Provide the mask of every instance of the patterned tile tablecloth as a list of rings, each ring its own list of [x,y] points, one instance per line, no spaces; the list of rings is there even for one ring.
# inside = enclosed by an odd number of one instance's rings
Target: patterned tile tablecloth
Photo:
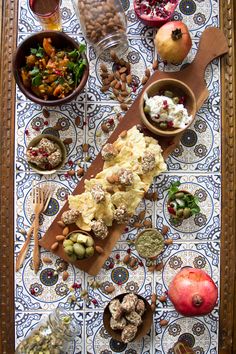
[[[158,302],[152,329],[141,341],[126,345],[113,340],[104,329],[102,321],[103,309],[112,296],[122,292],[135,291],[149,299],[152,293],[163,294],[173,276],[181,267],[188,265],[206,270],[219,286],[220,228],[220,187],[221,182],[220,169],[220,69],[218,60],[214,60],[206,69],[206,82],[211,95],[199,111],[193,124],[184,134],[178,147],[167,160],[168,170],[155,180],[151,189],[157,192],[159,199],[155,201],[143,201],[136,212],[146,209],[146,219],[152,221],[153,226],[161,229],[164,224],[171,228],[167,236],[173,238],[174,243],[166,248],[159,261],[164,263],[163,271],[151,273],[147,271],[146,264],[135,269],[125,266],[121,261],[130,246],[132,256],[138,257],[134,248],[127,243],[135,238],[138,229],[134,228],[135,216],[131,219],[130,224],[96,278],[101,284],[100,289],[94,289],[90,286],[92,277],[70,265],[68,266],[69,278],[63,282],[61,272],[53,275],[61,260],[42,249],[42,254],[50,257],[53,262],[49,265],[41,263],[39,272],[36,276],[32,269],[31,249],[28,253],[25,263],[15,277],[15,325],[16,345],[20,342],[38,322],[42,316],[58,306],[71,311],[78,324],[78,334],[71,348],[71,353],[83,353],[110,354],[114,353],[137,354],[146,353],[173,354],[172,346],[180,338],[185,338],[194,350],[195,354],[218,353],[218,307],[208,316],[196,318],[184,318],[177,313],[170,302],[164,303]],[[30,193],[33,181],[37,183],[52,183],[54,191],[47,209],[42,215],[40,221],[40,234],[43,235],[69,194],[80,180],[77,176],[70,177],[67,172],[80,164],[87,169],[110,134],[101,133],[101,123],[109,117],[114,117],[119,110],[119,105],[110,99],[109,94],[100,92],[101,82],[99,74],[100,61],[96,56],[92,47],[88,45],[87,50],[90,66],[90,74],[86,88],[76,100],[63,106],[49,109],[50,116],[46,118],[41,107],[31,102],[17,89],[15,111],[16,116],[15,133],[15,252],[16,256],[25,240],[24,230],[28,230],[32,222],[32,209],[30,201]],[[26,146],[29,140],[40,133],[54,133],[62,139],[69,138],[73,140],[67,147],[68,157],[66,165],[60,172],[47,179],[31,171],[25,159]],[[139,82],[146,68],[151,68],[156,54],[153,44],[155,30],[142,25],[135,16],[132,1],[122,0],[128,20],[128,29],[129,49],[126,55]],[[174,16],[174,20],[183,20],[190,28],[193,41],[192,49],[184,63],[190,62],[195,55],[201,34],[207,26],[219,26],[219,0],[181,0]],[[177,225],[171,225],[166,208],[167,190],[171,182],[179,180],[184,188],[188,188],[199,198],[201,210],[199,214]],[[18,44],[30,34],[42,30],[30,10],[26,0],[19,0]],[[62,0],[63,30],[78,41],[85,42],[70,0]],[[107,295],[104,289],[107,284],[114,284],[116,289],[112,295]],[[87,289],[91,301],[86,302],[80,297],[81,289]],[[160,69],[176,70],[180,67],[166,66],[160,61]],[[75,282],[81,285],[80,289],[71,292],[70,286]],[[169,322],[167,326],[161,327],[159,321],[166,318]],[[89,151],[84,153],[82,147],[84,143],[89,143]],[[71,303],[71,295],[76,295],[77,301]],[[133,96],[141,90],[141,86]],[[53,126],[60,127],[56,131]]]

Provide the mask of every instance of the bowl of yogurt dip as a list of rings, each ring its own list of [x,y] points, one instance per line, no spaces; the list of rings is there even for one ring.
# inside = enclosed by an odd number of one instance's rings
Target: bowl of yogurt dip
[[[161,79],[150,84],[141,94],[139,105],[139,110],[142,121],[149,130],[158,135],[165,136],[173,136],[182,132],[190,126],[194,119],[196,112],[196,99],[191,89],[184,83],[178,80],[169,78],[167,79]]]

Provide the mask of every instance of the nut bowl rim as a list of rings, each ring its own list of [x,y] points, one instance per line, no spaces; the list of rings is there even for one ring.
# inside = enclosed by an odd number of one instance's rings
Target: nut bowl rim
[[[145,259],[155,260],[164,250],[164,238],[160,231],[154,228],[146,228],[138,233],[135,240],[135,248],[139,255],[141,257]],[[163,249],[154,255],[149,257],[146,257],[139,252],[137,248],[137,244],[138,240],[146,231],[154,231],[160,235],[158,236],[161,236],[163,244]]]
[[[106,330],[111,336],[114,339],[118,341],[122,342],[121,337],[121,331],[111,329],[110,324],[110,320],[111,316],[110,312],[109,307],[110,302],[115,299],[119,299],[121,301],[125,295],[127,295],[131,293],[135,294],[138,298],[144,301],[145,305],[145,311],[142,317],[143,322],[142,323],[138,328],[138,330],[134,339],[130,342],[128,343],[131,343],[142,338],[148,333],[151,328],[153,320],[153,312],[151,308],[151,306],[147,300],[147,299],[136,293],[132,292],[125,292],[127,293],[122,293],[112,298],[108,303],[104,309],[103,316],[103,324]]]
[[[20,73],[20,69],[23,65],[20,65],[22,55],[24,55],[30,46],[31,41],[35,38],[35,45],[41,41],[45,37],[50,37],[55,38],[57,35],[61,41],[66,43],[72,47],[78,49],[81,43],[77,43],[72,37],[63,32],[45,30],[30,35],[25,38],[19,45],[16,49],[13,55],[13,59],[12,63],[13,73],[16,83],[21,91],[27,98],[36,103],[42,106],[48,106],[46,107],[55,106],[59,106],[69,102],[76,98],[82,91],[87,82],[89,74],[89,64],[87,56],[84,52],[82,55],[83,59],[85,59],[87,64],[80,82],[79,84],[70,94],[63,98],[50,100],[44,100],[36,95],[29,89],[25,87],[22,81]]]
[[[27,151],[29,147],[34,147],[42,138],[46,138],[58,144],[61,150],[62,154],[62,161],[54,169],[50,170],[44,170],[39,168],[33,163],[27,160],[27,162],[32,169],[39,174],[44,175],[50,175],[55,173],[59,170],[65,165],[67,154],[66,148],[62,140],[59,138],[51,134],[39,134],[31,140],[30,141],[27,146]]]
[[[177,135],[185,131],[193,122],[194,121],[197,110],[196,99],[194,94],[192,90],[187,84],[180,80],[171,78],[165,78],[163,79],[159,79],[151,83],[146,87],[144,89],[141,94],[138,107],[141,119],[143,123],[147,128],[148,129],[155,134],[161,136],[172,137]],[[163,130],[157,127],[149,121],[149,120],[146,116],[143,109],[144,103],[144,95],[151,89],[157,85],[159,90],[163,84],[164,85],[170,85],[170,86],[175,84],[179,87],[181,87],[184,92],[187,92],[192,102],[191,103],[192,108],[190,113],[192,116],[192,118],[188,124],[183,128],[176,128],[172,130]],[[188,113],[189,115],[189,110]]]

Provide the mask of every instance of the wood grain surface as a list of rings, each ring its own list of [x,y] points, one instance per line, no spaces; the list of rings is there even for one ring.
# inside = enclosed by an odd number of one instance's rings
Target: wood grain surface
[[[182,70],[177,72],[166,72],[156,71],[150,78],[144,87],[143,90],[149,85],[159,79],[170,78],[177,79],[188,85],[192,90],[195,96],[198,110],[209,95],[204,79],[206,66],[215,58],[228,52],[228,47],[226,39],[222,31],[219,28],[209,27],[202,33],[197,54],[193,62]],[[74,265],[89,274],[94,276],[98,274],[104,263],[109,256],[112,250],[124,231],[125,225],[119,225],[115,223],[109,229],[109,234],[107,238],[103,240],[95,238],[95,242],[105,250],[101,255],[95,252],[94,256],[87,259],[76,261]],[[108,140],[109,143],[113,143],[118,137],[121,132],[129,129],[135,125],[140,125],[141,121],[139,111],[141,92],[126,114]],[[57,223],[61,218],[62,213],[68,209],[68,203],[66,203],[54,220],[40,242],[41,246],[50,251],[52,246],[56,241],[56,236],[61,233],[61,228]],[[100,152],[86,173],[73,192],[74,195],[84,193],[84,181],[91,178],[101,171],[103,167],[103,160]],[[156,137],[163,150],[163,155],[166,159],[170,153],[173,152],[180,140],[180,134],[174,138],[160,137]],[[68,259],[63,249],[63,245],[61,242],[58,248],[53,252],[58,256],[68,261]],[[146,134],[151,135],[151,133],[146,130]],[[77,227],[71,227],[72,232]],[[217,41],[213,40],[217,37]],[[213,44],[209,47],[209,43]]]
[[[222,111],[222,202],[221,265],[221,280],[220,289],[221,293],[220,312],[219,354],[236,354],[236,232],[236,195],[235,191],[236,181],[236,94],[235,84],[236,70],[235,64],[236,56],[235,52],[236,14],[236,5],[234,0],[220,0],[220,19],[221,27],[226,35],[229,47],[229,53],[221,62],[222,71],[221,76],[222,93],[221,97]],[[13,209],[14,173],[13,169],[14,159],[13,151],[14,147],[14,108],[15,86],[12,78],[11,67],[11,57],[16,45],[17,15],[18,0],[0,0],[1,31],[0,100],[1,113],[0,136],[0,203],[1,207],[0,216],[0,331],[0,354],[14,354],[14,348],[14,269],[13,265],[14,255]]]

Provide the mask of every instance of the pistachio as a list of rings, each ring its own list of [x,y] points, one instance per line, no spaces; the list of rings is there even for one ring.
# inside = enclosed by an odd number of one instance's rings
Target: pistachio
[[[170,98],[173,98],[174,95],[172,91],[166,90],[164,92],[164,96],[166,96]]]
[[[190,217],[191,215],[191,209],[189,208],[184,208],[183,213],[184,218],[186,219]]]
[[[182,218],[183,216],[184,209],[181,208],[176,211],[176,215],[178,218]]]
[[[178,192],[176,193],[175,194],[175,198],[182,199],[183,198],[185,194],[182,192]]]

